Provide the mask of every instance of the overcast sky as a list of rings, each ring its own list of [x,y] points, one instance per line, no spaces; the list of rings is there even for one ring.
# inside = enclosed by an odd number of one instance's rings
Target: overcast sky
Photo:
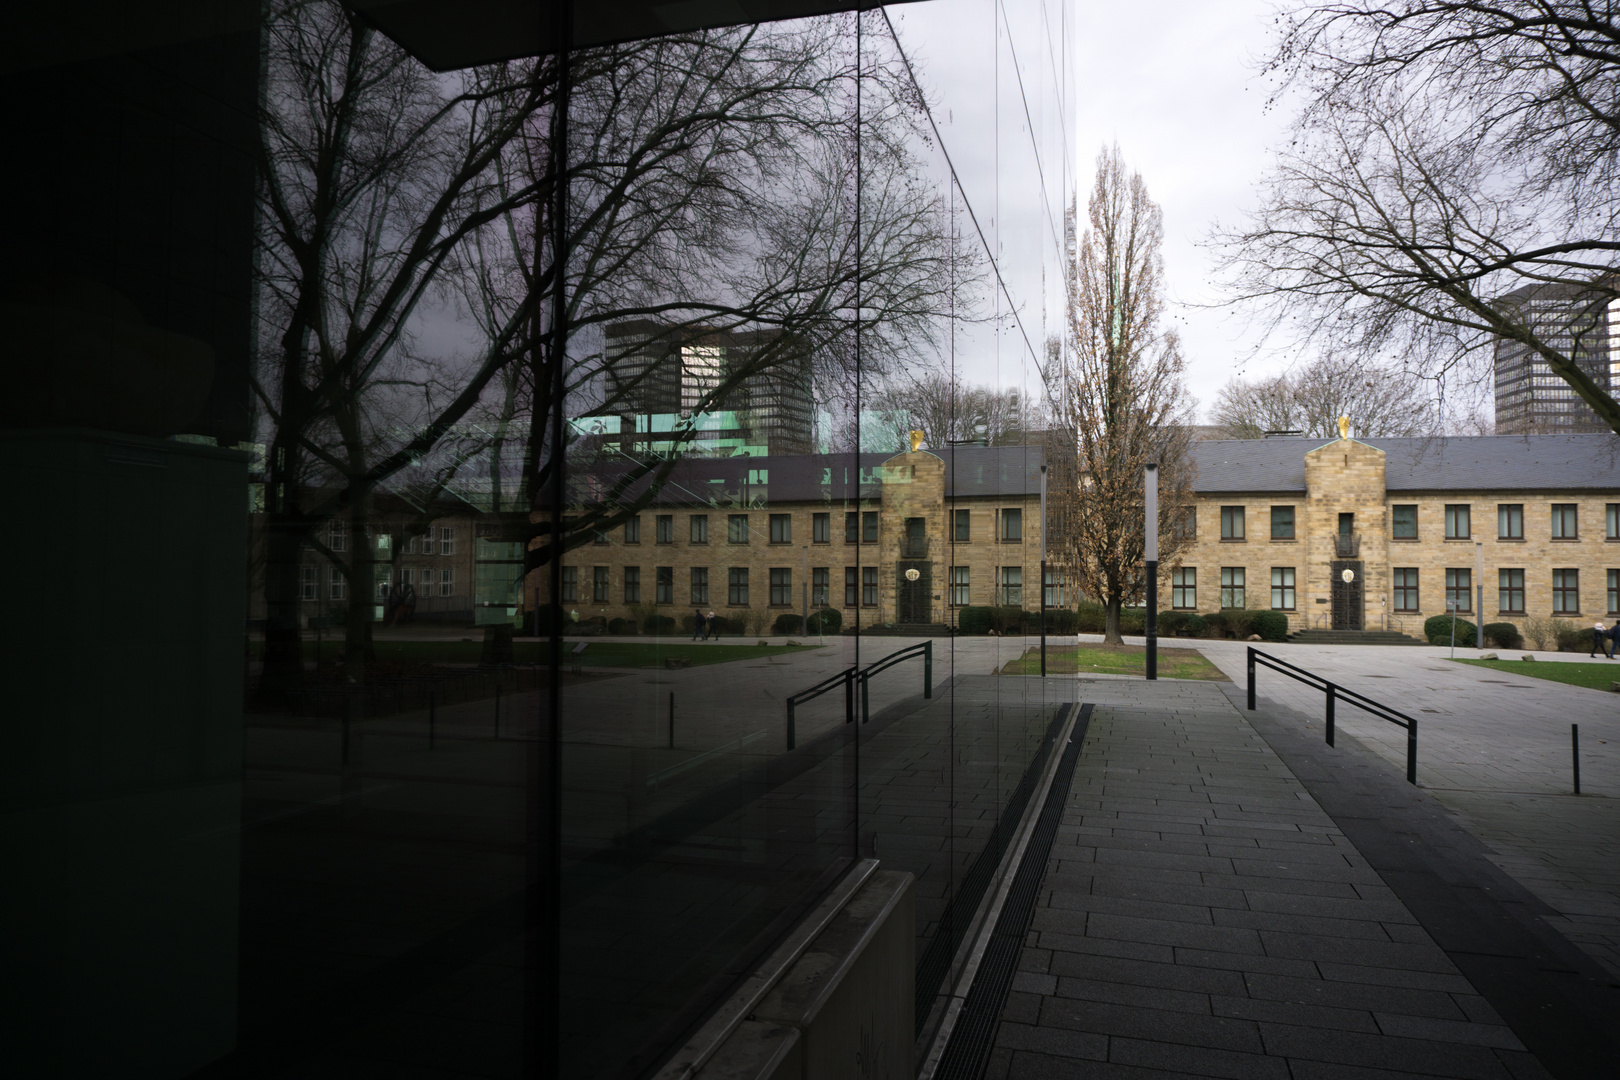
[[[1140,172],[1164,212],[1166,280],[1175,324],[1182,333],[1192,389],[1205,410],[1219,388],[1241,367],[1247,375],[1281,369],[1289,358],[1275,354],[1245,363],[1257,338],[1243,333],[1241,320],[1229,310],[1208,310],[1220,293],[1212,287],[1213,255],[1197,244],[1216,222],[1236,225],[1254,200],[1257,181],[1267,166],[1269,150],[1287,140],[1288,110],[1265,111],[1269,87],[1255,69],[1269,47],[1274,5],[1264,0],[1224,0],[1220,3],[1159,0],[1128,5],[1076,3],[1080,31],[1076,34],[1078,175],[1083,206],[1097,151],[1105,143],[1117,141],[1128,165]]]

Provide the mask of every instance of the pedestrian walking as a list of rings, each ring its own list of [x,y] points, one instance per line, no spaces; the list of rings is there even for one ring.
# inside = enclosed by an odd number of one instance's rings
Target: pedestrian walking
[[[1615,623],[1609,628],[1608,635],[1609,642],[1608,649],[1608,659],[1615,659],[1616,648],[1620,643],[1620,619],[1617,619]]]
[[[711,609],[707,614],[707,619],[705,625],[704,641],[708,640],[711,633],[717,641],[719,638],[719,632],[715,613]]]
[[[1610,651],[1607,644],[1609,632],[1600,618],[1595,624],[1592,631],[1592,650],[1588,653],[1590,658],[1601,652],[1608,656]]]
[[[692,640],[697,641],[701,638],[706,640],[707,636],[707,622],[704,614],[701,609],[695,609],[694,626]]]

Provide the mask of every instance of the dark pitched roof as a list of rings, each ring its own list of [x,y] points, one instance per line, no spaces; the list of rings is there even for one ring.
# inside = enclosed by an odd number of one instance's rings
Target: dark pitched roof
[[[1037,495],[1040,488],[1040,467],[1045,462],[1044,448],[1040,446],[949,446],[934,452],[946,462],[947,495],[955,497]]]
[[[1370,438],[1357,441],[1385,451],[1387,491],[1465,490],[1620,490],[1620,438],[1609,434],[1401,438]],[[1305,454],[1336,439],[1286,437],[1255,440],[1217,440],[1194,442],[1190,448],[1198,469],[1193,489],[1200,493],[1237,492],[1305,492]]]

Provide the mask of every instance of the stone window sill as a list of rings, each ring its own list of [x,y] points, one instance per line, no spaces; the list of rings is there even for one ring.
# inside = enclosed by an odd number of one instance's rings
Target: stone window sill
[[[1395,543],[1414,544],[1420,542],[1419,537],[1391,537],[1390,542]]]
[[[1219,543],[1228,544],[1237,544],[1246,543],[1246,538],[1240,537],[1235,538],[1222,538]]]
[[[1497,542],[1502,543],[1511,543],[1520,544],[1525,543],[1525,539],[1522,537],[1502,537],[1498,536]]]

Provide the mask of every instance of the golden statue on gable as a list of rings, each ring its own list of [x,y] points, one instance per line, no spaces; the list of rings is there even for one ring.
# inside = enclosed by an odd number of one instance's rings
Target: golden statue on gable
[[[1337,422],[1340,433],[1341,439],[1348,439],[1348,433],[1351,419],[1347,416],[1341,416],[1337,418]]]
[[[921,430],[914,430],[909,431],[910,445],[911,452],[917,452],[924,438],[924,432]]]

